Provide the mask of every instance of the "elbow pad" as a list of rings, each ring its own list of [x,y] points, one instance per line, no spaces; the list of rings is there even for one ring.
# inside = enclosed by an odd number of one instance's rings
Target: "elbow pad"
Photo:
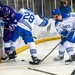
[[[43,20],[43,22],[38,26],[42,27],[46,26],[48,24],[49,18],[45,17]]]

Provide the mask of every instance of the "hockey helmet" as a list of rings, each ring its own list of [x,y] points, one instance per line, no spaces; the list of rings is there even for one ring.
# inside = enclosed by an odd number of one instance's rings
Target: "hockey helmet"
[[[10,13],[10,11],[7,7],[3,7],[2,10],[3,17],[7,17]]]
[[[52,11],[52,15],[58,15],[56,14],[60,15],[61,13],[61,11],[57,8],[58,9],[55,9]]]
[[[70,13],[63,13],[62,16],[63,18],[67,18],[70,17]]]
[[[32,12],[34,10],[31,8],[27,7],[26,9]]]

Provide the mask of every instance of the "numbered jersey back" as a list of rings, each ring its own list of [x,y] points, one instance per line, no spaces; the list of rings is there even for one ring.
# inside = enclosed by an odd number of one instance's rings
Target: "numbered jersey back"
[[[21,13],[23,15],[22,20],[28,23],[29,24],[33,24],[35,19],[35,14],[32,12],[28,10],[21,8],[23,9],[20,9],[19,13]]]

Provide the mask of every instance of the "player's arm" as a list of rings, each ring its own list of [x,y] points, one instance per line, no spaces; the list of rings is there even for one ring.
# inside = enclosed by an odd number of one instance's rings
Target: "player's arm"
[[[66,37],[65,36],[67,35],[67,31],[63,30],[62,25],[62,23],[58,21],[56,23],[55,21],[55,26],[58,33],[59,34],[61,35],[61,44],[62,44],[66,41]]]
[[[17,27],[17,22],[22,18],[22,14],[18,13],[14,13],[14,16],[10,18],[12,18],[10,24],[9,23],[9,28],[12,28],[10,29],[15,30],[15,27]]]
[[[58,33],[62,36],[66,36],[68,32],[64,27],[60,21],[57,21],[55,24],[56,29]]]
[[[36,17],[36,25],[41,26],[39,27],[43,27],[47,25],[48,25],[49,21],[49,18],[45,17],[42,19],[37,15],[36,15],[35,19]]]

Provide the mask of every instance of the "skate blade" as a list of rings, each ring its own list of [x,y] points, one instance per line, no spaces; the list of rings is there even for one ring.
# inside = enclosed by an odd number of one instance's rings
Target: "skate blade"
[[[1,60],[2,63],[9,61],[9,58],[5,59],[7,60]]]
[[[69,65],[73,62],[65,62],[65,65]]]
[[[9,61],[17,61],[14,59],[9,59]]]
[[[71,61],[73,62],[66,62],[65,65],[75,65],[75,61]]]
[[[7,59],[9,60],[4,60],[0,61],[3,63],[8,62],[15,62],[17,60],[13,59]]]

